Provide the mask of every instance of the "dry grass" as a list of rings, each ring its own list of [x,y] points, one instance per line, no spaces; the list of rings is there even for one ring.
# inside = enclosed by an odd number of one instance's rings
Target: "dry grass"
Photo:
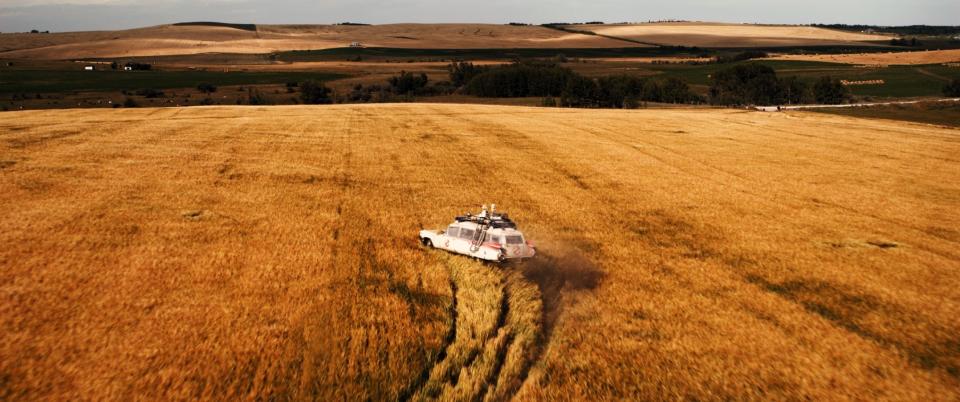
[[[859,42],[890,40],[887,36],[856,33],[805,26],[791,26],[736,24],[693,22],[623,24],[570,26],[574,29],[590,31],[603,35],[665,45],[675,45],[709,47],[793,46],[851,44]]]
[[[452,49],[526,48],[606,48],[642,46],[621,41],[589,35],[567,33],[538,26],[518,26],[483,24],[388,24],[365,26],[298,25],[259,25],[256,31],[206,26],[179,26],[169,25],[118,31],[74,32],[47,34],[0,34],[0,57],[26,59],[61,59],[187,55],[212,53],[262,54],[280,51],[329,49],[347,46],[356,40],[367,46],[404,48]]]
[[[489,106],[411,104],[383,105],[36,111],[0,114],[0,294],[0,399],[130,399],[147,396],[166,399],[398,399],[475,399],[566,400],[682,398],[689,399],[856,399],[953,400],[960,390],[960,295],[958,130],[799,112],[776,114],[721,110],[574,110]],[[541,259],[506,272],[415,245],[417,229],[437,225],[483,201],[504,205],[540,245]]]
[[[861,65],[912,65],[939,64],[955,62],[960,62],[960,49],[948,50],[925,51],[907,52],[869,53],[854,54],[818,55],[778,55],[770,59],[778,60],[813,61]]]

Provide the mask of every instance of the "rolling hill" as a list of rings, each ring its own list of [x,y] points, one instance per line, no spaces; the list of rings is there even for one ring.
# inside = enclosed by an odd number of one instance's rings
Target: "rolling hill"
[[[198,23],[168,25],[119,31],[55,33],[51,34],[0,34],[0,58],[41,59],[65,59],[177,55],[209,53],[231,53],[258,54],[296,50],[317,50],[349,46],[353,41],[372,47],[427,49],[564,48],[619,48],[644,46],[613,39],[559,31],[537,26],[520,26],[481,24],[400,24],[378,25],[257,25],[254,29]]]
[[[762,25],[697,22],[666,22],[664,23],[585,25],[567,25],[564,29],[589,32],[610,37],[622,38],[652,44],[676,46],[691,46],[715,48],[770,47],[855,45],[866,46],[872,41],[889,41],[889,36],[866,34],[807,26]]]

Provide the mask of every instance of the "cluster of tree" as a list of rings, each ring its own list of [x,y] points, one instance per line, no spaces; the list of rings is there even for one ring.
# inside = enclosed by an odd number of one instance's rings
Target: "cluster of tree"
[[[122,65],[115,61],[111,62],[110,66],[112,70],[117,70],[124,66],[124,68],[128,67],[132,70],[148,71],[152,69],[152,65],[147,63],[132,62],[128,62]]]
[[[368,26],[371,24],[364,23],[346,22],[342,22],[335,25],[350,26]]]
[[[205,94],[208,94],[216,92],[218,88],[215,84],[205,82],[198,85],[197,88],[199,91]]]
[[[331,96],[331,90],[322,82],[310,80],[305,82],[299,83],[300,97],[301,102],[305,104],[329,104],[333,103],[333,99]]]
[[[731,55],[723,55],[717,56],[716,61],[718,63],[724,64],[725,63],[730,63],[768,57],[768,54],[765,52],[757,50],[748,50],[737,54]]]
[[[416,74],[404,71],[401,71],[400,74],[389,78],[388,82],[394,93],[402,95],[414,95],[426,88],[429,82],[429,79],[425,73]]]
[[[588,21],[586,22],[554,22],[543,24],[543,26],[549,26],[570,25],[602,25],[606,24],[602,21]]]
[[[849,102],[852,97],[850,91],[839,79],[835,79],[829,76],[823,76],[816,81],[812,87],[812,91],[813,100],[818,104],[840,104]]]
[[[951,83],[947,84],[943,89],[943,94],[948,97],[960,97],[960,79],[953,79]]]
[[[39,33],[45,34],[49,34],[50,32],[49,30],[43,31],[42,32],[36,29],[32,29],[30,32],[30,33],[35,34],[41,34]]]
[[[134,92],[135,95],[141,96],[147,98],[158,98],[165,97],[165,93],[163,91],[151,88],[144,88],[146,89],[141,89]],[[125,91],[120,91],[126,95],[130,92]]]
[[[960,33],[960,26],[938,26],[920,25],[898,26],[851,25],[843,24],[814,24],[813,26],[818,27],[841,30],[858,32],[869,31],[881,33],[889,33],[901,35],[938,36],[956,35]]]
[[[431,96],[451,94],[458,88],[448,81],[430,82],[429,77],[422,73],[414,73],[403,71],[398,75],[388,78],[385,85],[379,84],[367,85],[357,84],[347,93],[336,96],[337,102],[357,103],[362,102],[395,102],[412,101],[415,96]]]
[[[36,99],[44,99],[44,96],[42,94],[38,93],[31,95],[27,93],[13,93],[10,98],[11,101],[25,100]],[[47,95],[47,98],[52,99],[56,99],[55,95]]]
[[[761,64],[749,63],[731,67],[714,73],[709,91],[710,103],[718,105],[772,105],[805,103],[838,104],[847,102],[850,98],[849,89],[838,80],[827,76],[822,77],[812,86],[794,77],[779,78],[773,69]]]
[[[518,62],[512,64],[486,69],[467,81],[464,87],[464,92],[473,95],[483,97],[530,97],[559,96],[566,89],[568,82],[576,75],[572,70],[547,62]],[[451,82],[457,83],[458,79],[451,74]]]
[[[382,100],[388,98],[387,92],[388,92],[386,88],[380,85],[369,85],[365,87],[364,85],[357,83],[346,96],[345,101],[353,103],[364,103],[376,100]]]
[[[679,104],[688,103],[700,103],[702,99],[690,90],[689,86],[683,80],[673,77],[664,80],[623,75],[602,77],[595,80],[577,75],[570,81],[560,96],[559,106],[617,108],[637,108],[641,102],[654,102]]]
[[[451,83],[457,87],[461,87],[465,85],[478,75],[488,70],[486,67],[474,65],[473,63],[467,62],[455,62],[448,65],[448,70]]]
[[[463,88],[464,93],[482,97],[544,97],[556,102],[553,98],[559,98],[559,106],[624,108],[633,106],[642,101],[672,103],[695,103],[700,101],[700,97],[693,93],[685,82],[677,78],[663,80],[629,76],[611,76],[594,79],[583,76],[569,69],[550,62],[518,62],[513,64],[490,68],[485,68],[467,81]],[[455,84],[462,81],[460,76],[463,71],[470,70],[469,63],[458,63],[457,67],[451,64],[451,81]]]
[[[247,91],[246,103],[249,105],[268,105],[273,103],[270,99],[263,95],[263,93],[253,88],[248,88]],[[238,105],[240,102],[238,99]]]
[[[292,92],[294,88],[299,88],[300,101],[305,104],[359,103],[374,102],[386,102],[409,101],[415,96],[429,96],[453,93],[458,88],[448,81],[434,82],[431,86],[429,78],[426,74],[403,71],[399,74],[388,78],[385,84],[377,84],[369,85],[357,84],[351,88],[349,92],[336,94],[322,82],[311,81],[287,84],[288,92]]]
[[[513,26],[529,26],[532,24],[524,23],[515,22],[511,22],[506,25]]]
[[[905,39],[907,38],[895,38],[890,40],[890,44],[893,46],[908,46],[913,47],[920,46],[923,44],[915,38]]]

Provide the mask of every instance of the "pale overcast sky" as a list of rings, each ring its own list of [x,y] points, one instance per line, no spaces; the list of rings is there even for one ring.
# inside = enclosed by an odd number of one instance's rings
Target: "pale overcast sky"
[[[277,0],[273,1],[233,0],[0,0],[0,32],[14,32],[35,29],[56,31],[120,29],[186,21],[213,21],[255,23],[333,23],[346,21],[372,23],[416,22],[480,22],[491,23],[524,22],[533,23],[599,20],[609,22],[638,21],[669,19],[735,22],[787,23],[837,23],[891,25],[927,24],[936,25],[960,25],[960,0],[808,0],[802,1],[726,0],[722,1],[684,0],[635,1],[625,0],[532,0],[522,1],[492,0],[454,1],[432,0]]]

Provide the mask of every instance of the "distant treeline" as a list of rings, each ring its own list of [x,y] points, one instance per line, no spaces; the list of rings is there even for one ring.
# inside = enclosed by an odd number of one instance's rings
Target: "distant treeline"
[[[538,97],[544,106],[603,108],[635,108],[646,102],[681,104],[699,104],[707,102],[712,104],[730,106],[798,104],[837,104],[849,102],[851,93],[839,80],[826,76],[810,84],[795,77],[780,78],[772,68],[758,63],[738,64],[714,73],[707,98],[695,93],[685,81],[676,77],[665,78],[618,75],[595,78],[587,77],[551,61],[517,61],[511,64],[495,66],[481,66],[468,62],[455,62],[448,65],[449,81],[432,82],[426,74],[403,71],[387,79],[385,84],[355,85],[348,93],[335,93],[320,82],[288,83],[289,91],[299,85],[301,102],[308,104],[338,103],[389,102],[414,101],[415,97],[443,95],[458,93],[486,98],[505,98]],[[952,87],[943,89],[945,93],[957,90],[955,82]]]
[[[602,25],[606,24],[602,21],[589,21],[587,22],[554,22],[542,24],[544,26],[552,26],[573,25]]]
[[[889,33],[908,36],[912,35],[933,36],[937,36],[956,35],[960,34],[960,26],[940,26],[920,25],[898,26],[853,25],[843,24],[813,24],[812,26],[823,28],[860,32],[865,31],[871,31],[881,33]]]
[[[840,104],[848,102],[851,97],[849,90],[837,79],[826,76],[822,77],[811,86],[795,77],[779,78],[771,67],[755,63],[745,63],[721,70],[713,74],[709,94],[710,103],[717,105],[770,105],[793,104]]]
[[[549,98],[544,102],[550,105],[584,107],[608,107],[613,108],[636,107],[639,102],[702,103],[701,97],[691,91],[688,85],[678,78],[658,79],[622,75],[602,77],[598,79],[589,78],[552,62],[529,61],[494,67],[480,67],[468,62],[452,63],[449,68],[451,85],[462,87],[463,93],[481,97],[540,97]]]
[[[943,94],[948,97],[960,97],[960,79],[953,79],[950,83],[944,86],[942,90]]]
[[[748,60],[755,59],[765,58],[769,56],[767,52],[756,50],[748,50],[746,51],[731,55],[720,55],[716,57],[716,63],[730,63],[744,61]]]
[[[129,62],[122,64],[115,61],[110,63],[111,70],[117,70],[129,68],[131,70],[143,71],[147,71],[152,70],[152,65],[147,63]]]

